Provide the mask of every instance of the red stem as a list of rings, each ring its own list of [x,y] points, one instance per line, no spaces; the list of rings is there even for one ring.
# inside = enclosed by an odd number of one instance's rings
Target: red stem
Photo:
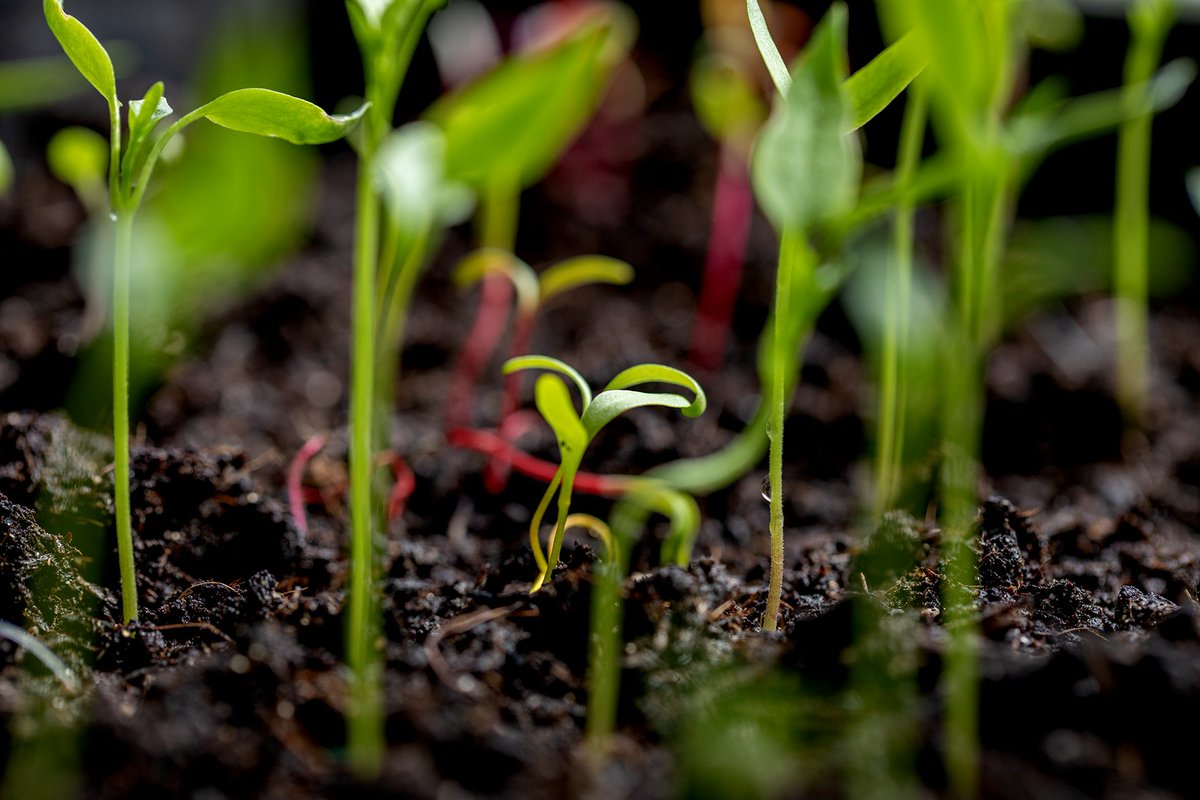
[[[753,210],[753,197],[744,160],[732,147],[723,145],[715,190],[709,243],[704,278],[691,340],[689,361],[697,370],[709,372],[719,369],[723,361],[734,309],[742,278],[744,256]]]
[[[303,478],[306,466],[317,453],[324,447],[327,437],[323,434],[318,434],[307,440],[294,457],[288,469],[286,485],[289,507],[295,526],[302,542],[306,537],[308,532],[306,510],[306,501],[303,485]]]
[[[395,454],[392,459],[391,465],[395,479],[394,485],[389,498],[387,513],[389,522],[393,521],[403,515],[407,501],[415,489],[415,477],[411,470],[402,456]]]
[[[513,291],[510,280],[506,276],[490,274],[483,278],[480,302],[475,320],[458,359],[451,380],[446,415],[444,423],[447,431],[469,426],[474,408],[477,383],[484,367],[501,339],[507,319]]]
[[[475,429],[457,428],[449,431],[447,438],[451,445],[462,447],[502,460],[518,472],[548,485],[559,467],[528,454],[520,450],[495,433]],[[573,485],[574,490],[585,494],[609,497],[619,496],[628,490],[629,482],[627,478],[606,477],[584,472],[578,472]]]
[[[530,429],[533,423],[527,418],[518,414],[520,391],[523,373],[515,372],[506,377],[502,403],[499,431],[500,436],[507,442],[515,442],[517,438]],[[535,315],[521,313],[519,309],[515,322],[509,354],[510,358],[526,354],[532,337]],[[486,488],[494,494],[500,494],[504,489],[508,479],[510,465],[498,458],[491,458],[485,468],[484,479]]]

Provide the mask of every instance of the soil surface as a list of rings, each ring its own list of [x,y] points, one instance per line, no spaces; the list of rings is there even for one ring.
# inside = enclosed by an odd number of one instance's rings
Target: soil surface
[[[387,768],[368,794],[410,797],[840,796],[860,775],[890,774],[856,731],[884,731],[884,747],[911,752],[919,794],[945,790],[939,677],[947,647],[939,530],[927,520],[893,512],[876,531],[863,531],[856,516],[870,401],[859,345],[836,306],[813,338],[787,428],[787,565],[781,633],[758,630],[766,595],[767,515],[759,472],[704,500],[705,521],[689,567],[657,565],[657,528],[637,547],[627,582],[621,707],[609,765],[594,768],[583,745],[592,549],[586,538],[572,538],[547,590],[528,595],[535,568],[525,529],[543,487],[517,474],[499,496],[483,487],[484,457],[447,446],[440,426],[450,370],[478,298],[450,288],[446,266],[467,249],[466,233],[456,232],[421,287],[406,334],[392,444],[414,471],[415,491],[387,532],[384,592]],[[10,252],[49,264],[35,282],[7,285],[0,334],[0,616],[40,638],[84,684],[74,693],[25,649],[0,639],[1,749],[27,758],[73,740],[84,797],[363,797],[337,757],[344,743],[345,423],[349,310],[350,162],[334,162],[328,170],[320,228],[310,246],[251,297],[216,317],[148,401],[133,452],[134,533],[142,612],[135,630],[119,625],[110,442],[59,415],[85,310],[64,262],[71,221],[33,241],[18,219],[9,219]],[[991,357],[984,451],[989,493],[969,543],[980,561],[972,639],[979,655],[983,796],[1187,797],[1195,792],[1190,736],[1180,732],[1200,714],[1200,491],[1200,321],[1192,310],[1161,309],[1153,318],[1152,402],[1143,433],[1125,435],[1111,391],[1109,306],[1087,299],[1040,314],[1011,334]],[[683,363],[711,196],[711,148],[691,122],[664,112],[647,131],[634,171],[655,172],[619,223],[586,222],[551,189],[527,197],[519,252],[534,265],[583,252],[605,252],[643,267],[631,288],[588,288],[559,299],[540,318],[532,347],[575,364],[595,385],[639,360]],[[720,447],[754,411],[754,349],[770,290],[774,241],[757,221],[729,370],[704,378],[711,410],[696,422],[647,411],[618,420],[595,442],[585,466],[598,474],[634,472]],[[331,437],[306,470],[307,531],[289,511],[284,478],[293,455],[316,433]],[[480,389],[475,422],[494,425],[501,386],[492,374]],[[519,442],[526,451],[553,461],[553,437],[538,428]],[[607,502],[580,496],[576,510],[605,513]]]

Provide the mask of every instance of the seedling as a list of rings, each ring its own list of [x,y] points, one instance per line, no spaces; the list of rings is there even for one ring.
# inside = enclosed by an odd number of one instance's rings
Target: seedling
[[[590,284],[625,285],[633,279],[633,268],[625,262],[602,256],[579,256],[552,265],[539,274],[516,256],[499,250],[485,249],[470,254],[456,265],[453,275],[455,284],[462,288],[477,283],[492,275],[501,276],[511,283],[516,299],[516,309],[508,356],[514,358],[527,353],[538,313],[549,300],[570,290]],[[447,430],[454,430],[468,425],[474,401],[473,396],[479,373],[499,342],[499,336],[470,336],[455,376],[447,411]],[[520,375],[514,373],[507,376],[502,402],[499,430],[501,438],[509,442],[517,438],[523,428],[522,417],[516,414],[521,384]],[[507,466],[500,459],[491,459],[485,474],[485,483],[494,494],[502,491],[507,478]]]
[[[1129,5],[1128,14],[1131,42],[1125,64],[1125,101],[1132,117],[1122,124],[1119,130],[1114,241],[1115,272],[1114,277],[1117,356],[1117,396],[1127,421],[1139,423],[1143,415],[1147,388],[1147,316],[1149,233],[1149,168],[1153,112],[1140,87],[1150,80],[1160,60],[1165,40],[1175,17],[1175,0],[1137,0]]]
[[[533,594],[541,588],[558,562],[575,479],[587,446],[603,427],[622,413],[642,406],[660,406],[679,409],[685,416],[698,417],[706,407],[705,394],[697,382],[681,370],[657,364],[642,364],[624,370],[611,380],[602,392],[593,398],[590,388],[579,373],[563,362],[546,356],[524,356],[507,361],[502,371],[507,375],[525,369],[547,370],[535,382],[535,402],[539,412],[554,431],[559,445],[560,465],[535,511],[529,528],[530,542],[540,572],[530,589]],[[550,539],[547,556],[541,545],[540,528],[542,520],[557,492],[557,523]],[[633,391],[628,388],[646,383],[665,383],[685,388],[695,393],[692,401],[679,394]],[[565,376],[577,387],[581,401],[581,411],[576,411],[566,384],[560,376]]]
[[[154,83],[140,100],[129,101],[124,127],[112,61],[107,51],[82,23],[64,12],[62,0],[43,0],[45,20],[74,66],[107,101],[110,119],[110,141],[108,170],[109,212],[115,225],[113,307],[114,352],[113,361],[113,414],[116,523],[122,593],[122,614],[126,625],[137,618],[137,596],[130,513],[129,420],[128,396],[129,312],[130,277],[134,218],[145,196],[150,177],[165,147],[188,125],[202,118],[236,131],[281,138],[295,144],[319,144],[342,138],[357,122],[365,109],[343,116],[332,116],[307,101],[266,89],[254,88],[231,91],[181,117],[160,134],[156,130],[160,121],[174,113],[164,96],[163,83]]]

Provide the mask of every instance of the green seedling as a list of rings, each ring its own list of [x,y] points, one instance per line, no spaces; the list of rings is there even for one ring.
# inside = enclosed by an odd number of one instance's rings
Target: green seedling
[[[399,330],[417,274],[431,247],[443,209],[438,151],[445,147],[437,136],[421,129],[398,135],[391,132],[396,102],[416,46],[428,20],[444,0],[347,0],[346,9],[362,56],[367,107],[363,124],[355,141],[359,156],[356,195],[352,332],[350,433],[350,564],[345,633],[351,692],[347,708],[347,757],[352,769],[363,779],[377,774],[383,762],[385,746],[381,700],[382,664],[377,645],[380,613],[374,584],[377,568],[375,534],[382,511],[382,486],[378,492],[374,484],[375,451],[386,443]],[[431,158],[426,170],[415,176],[405,174],[414,153],[420,158]],[[414,211],[413,193],[431,189],[431,193]]]
[[[1129,5],[1128,18],[1131,40],[1124,71],[1126,106],[1134,116],[1121,125],[1118,140],[1117,178],[1114,233],[1117,365],[1117,396],[1127,421],[1139,423],[1143,417],[1147,388],[1148,338],[1147,319],[1149,236],[1149,174],[1153,109],[1139,88],[1152,77],[1161,56],[1165,40],[1175,18],[1175,0],[1136,0]]]
[[[113,239],[114,261],[113,312],[114,344],[113,371],[113,415],[116,524],[122,589],[122,614],[126,624],[138,617],[130,509],[128,374],[130,269],[134,218],[144,199],[150,177],[165,147],[188,125],[203,118],[232,130],[280,138],[296,144],[318,144],[342,138],[357,122],[363,110],[347,116],[331,116],[307,101],[265,89],[242,89],[227,93],[181,117],[159,134],[158,124],[173,113],[163,94],[162,82],[154,84],[140,100],[130,101],[123,122],[112,61],[104,47],[84,25],[64,11],[61,0],[43,0],[47,23],[74,66],[107,101],[110,119],[109,161],[108,166],[109,212],[115,225]]]
[[[501,277],[511,284],[516,298],[516,308],[509,348],[509,357],[514,358],[527,353],[537,317],[541,308],[558,295],[589,284],[626,285],[634,278],[633,268],[624,261],[596,255],[574,257],[550,266],[540,273],[511,253],[493,249],[483,249],[468,255],[455,266],[452,279],[459,288],[465,288],[493,276]],[[490,351],[481,349],[481,356],[461,361],[454,377],[453,400],[448,404],[447,417],[452,428],[470,417],[472,401],[471,390]],[[507,377],[502,402],[499,429],[502,437],[509,442],[520,433],[514,424],[521,386],[520,375],[515,373]],[[492,459],[485,474],[485,483],[495,493],[502,491],[507,477],[507,467],[500,459]],[[492,348],[499,343],[493,339]]]
[[[664,365],[643,364],[628,368],[612,379],[601,393],[593,397],[590,387],[574,369],[559,360],[544,356],[525,356],[509,360],[503,367],[504,375],[527,369],[545,370],[549,373],[540,375],[535,384],[535,402],[539,412],[556,434],[560,453],[560,465],[532,517],[529,532],[531,545],[539,570],[530,592],[536,593],[549,577],[559,558],[566,521],[569,514],[574,478],[580,467],[585,450],[597,433],[608,423],[624,412],[644,406],[659,406],[678,409],[686,416],[698,417],[706,408],[706,397],[698,383],[684,372]],[[542,520],[557,492],[557,522],[546,553],[541,546],[540,528]],[[686,388],[694,393],[693,400],[673,393],[650,393],[628,389],[644,383],[664,383]],[[576,411],[566,384],[560,376],[568,378],[579,391],[582,411]]]

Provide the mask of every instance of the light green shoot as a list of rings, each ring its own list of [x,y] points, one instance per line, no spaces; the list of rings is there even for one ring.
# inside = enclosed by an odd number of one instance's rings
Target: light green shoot
[[[546,356],[524,356],[507,361],[502,371],[507,375],[519,370],[534,369],[548,371],[535,382],[535,402],[538,410],[557,436],[560,453],[560,465],[532,517],[529,530],[530,542],[539,570],[530,593],[540,590],[558,563],[571,502],[573,485],[586,449],[594,437],[606,424],[627,411],[644,406],[659,406],[678,409],[686,416],[697,417],[706,409],[706,397],[700,386],[692,377],[677,369],[657,364],[641,364],[622,371],[594,399],[590,388],[579,373],[563,362]],[[556,523],[546,552],[542,548],[540,530],[542,520],[556,493],[558,497]],[[664,383],[689,389],[694,395],[691,401],[679,394],[636,391],[628,388],[647,383]],[[564,376],[577,388],[581,401],[581,411],[576,411]]]
[[[115,508],[122,595],[122,614],[125,624],[136,620],[138,608],[130,510],[129,420],[128,395],[129,349],[129,299],[134,217],[142,203],[156,163],[169,142],[188,125],[203,118],[232,130],[279,138],[297,144],[320,144],[341,138],[357,123],[365,109],[346,116],[332,116],[307,101],[265,89],[242,89],[227,93],[187,114],[159,134],[156,130],[160,121],[174,113],[163,94],[163,83],[154,83],[140,100],[129,101],[126,114],[128,134],[124,136],[113,63],[105,48],[80,21],[64,12],[62,0],[44,0],[43,7],[48,25],[73,65],[106,100],[110,119],[108,171],[108,199],[110,216],[115,224],[113,307],[113,413]]]
[[[1128,17],[1131,41],[1125,64],[1125,100],[1127,111],[1136,115],[1121,124],[1118,140],[1117,179],[1114,236],[1117,366],[1117,397],[1128,422],[1136,424],[1143,418],[1148,383],[1147,374],[1148,346],[1147,317],[1149,238],[1149,173],[1153,111],[1141,88],[1152,76],[1160,60],[1165,40],[1175,17],[1175,0],[1135,0],[1129,6]]]

